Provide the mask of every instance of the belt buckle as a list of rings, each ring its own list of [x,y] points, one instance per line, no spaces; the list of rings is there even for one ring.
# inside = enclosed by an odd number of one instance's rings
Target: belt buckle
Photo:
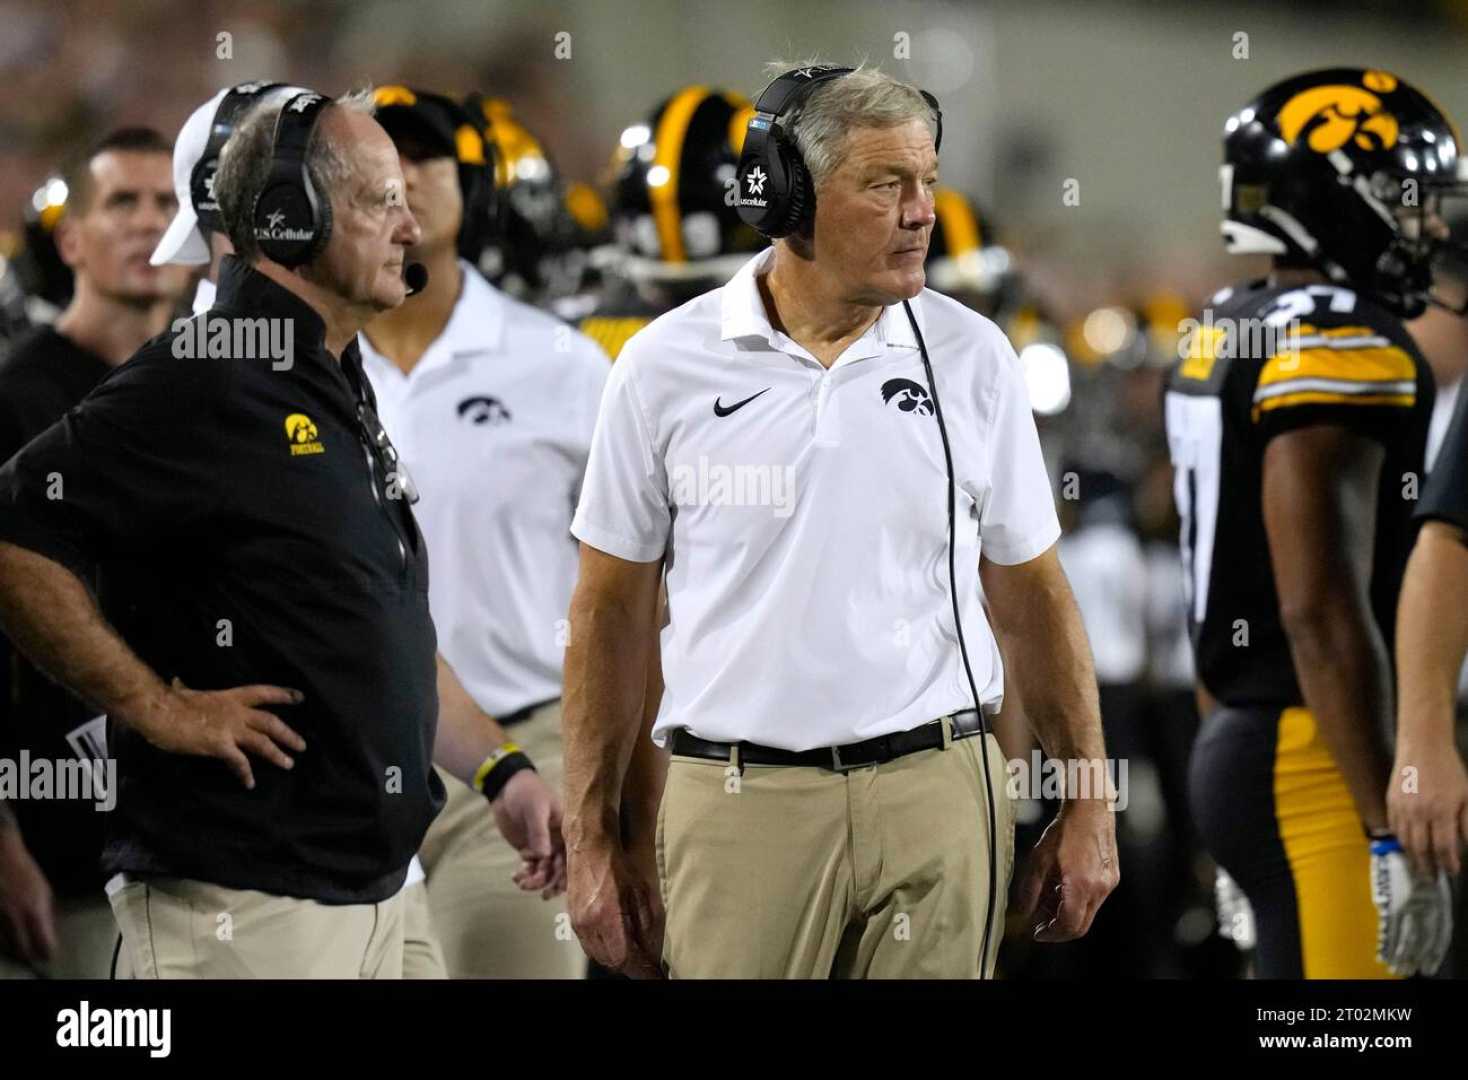
[[[833,745],[830,749],[832,760],[832,770],[838,773],[843,773],[862,766],[855,763],[843,763],[840,758],[839,750],[838,746]]]

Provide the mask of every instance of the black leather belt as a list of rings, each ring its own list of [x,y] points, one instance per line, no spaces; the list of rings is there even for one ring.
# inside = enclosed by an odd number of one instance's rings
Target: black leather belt
[[[528,705],[506,716],[496,718],[499,725],[503,728],[507,729],[528,719],[538,710],[558,700],[557,697]]]
[[[746,742],[730,743],[702,739],[681,728],[672,733],[670,743],[671,754],[711,760],[729,761],[737,745],[740,765],[764,765],[816,767],[838,772],[879,764],[913,753],[944,746],[942,719],[909,730],[876,737],[855,743],[797,751],[793,751]],[[978,714],[973,710],[952,714],[952,740],[956,741],[979,733]]]

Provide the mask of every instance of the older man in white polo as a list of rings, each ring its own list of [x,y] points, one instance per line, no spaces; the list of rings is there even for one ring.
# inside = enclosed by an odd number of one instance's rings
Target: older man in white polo
[[[608,382],[573,531],[583,546],[566,665],[566,828],[572,925],[593,959],[630,974],[681,977],[979,977],[992,972],[1014,858],[1003,756],[978,719],[999,709],[1005,679],[997,635],[1036,733],[1052,758],[1104,758],[1090,650],[1055,550],[1059,529],[1018,362],[1004,335],[988,320],[923,286],[942,118],[923,92],[874,70],[808,67],[775,80],[757,107],[740,172],[740,193],[775,243],[721,287],[658,319],[628,342]],[[1019,896],[1043,941],[1080,937],[1118,879],[1113,820],[1103,792],[1072,793],[1031,859]],[[770,205],[788,207],[787,228],[768,227]],[[933,402],[920,344],[930,357],[939,401]],[[666,617],[656,601],[666,574]]]

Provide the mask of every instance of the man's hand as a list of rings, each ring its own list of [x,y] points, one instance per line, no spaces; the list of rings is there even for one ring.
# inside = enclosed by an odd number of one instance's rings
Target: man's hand
[[[588,957],[605,968],[633,978],[664,978],[661,961],[664,927],[664,910],[654,868],[650,872],[647,858],[625,851],[619,844],[583,845],[572,861],[567,893],[572,925]]]
[[[1029,857],[1019,896],[1021,914],[1029,916],[1039,910],[1040,917],[1034,922],[1034,939],[1045,942],[1062,942],[1076,939],[1088,932],[1098,908],[1119,882],[1114,816],[1104,801],[1089,799],[1066,802]]]
[[[1378,910],[1378,957],[1395,975],[1435,974],[1445,958],[1452,935],[1452,897],[1447,875],[1441,870],[1425,873],[1413,871],[1397,838],[1389,835],[1371,840],[1371,880],[1373,900]]]
[[[268,685],[253,685],[218,691],[198,691],[187,688],[177,677],[161,695],[148,702],[112,711],[113,718],[138,731],[152,745],[167,752],[214,757],[223,760],[249,790],[256,786],[247,751],[287,770],[295,763],[280,747],[284,746],[298,753],[307,749],[304,739],[275,715],[257,706],[298,704],[305,698],[300,691]]]
[[[1451,742],[1440,748],[1419,750],[1405,740],[1399,743],[1387,796],[1387,807],[1390,825],[1415,868],[1422,873],[1442,869],[1455,877],[1462,868],[1461,853],[1468,844],[1468,772]],[[1405,790],[1408,775],[1413,779],[1410,791]]]
[[[57,945],[52,891],[42,872],[26,847],[18,827],[12,822],[0,822],[0,944],[6,951],[33,967],[48,962],[54,953]]]
[[[541,890],[542,899],[549,899],[563,892],[566,886],[566,864],[564,843],[561,830],[562,808],[559,797],[534,770],[525,769],[512,776],[492,802],[492,810],[499,833],[522,855],[522,866],[513,876],[514,883],[525,891]]]

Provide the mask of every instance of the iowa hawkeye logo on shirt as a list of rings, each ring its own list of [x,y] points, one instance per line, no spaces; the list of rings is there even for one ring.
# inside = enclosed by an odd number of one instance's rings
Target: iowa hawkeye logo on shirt
[[[324,447],[320,441],[317,426],[309,417],[301,413],[293,413],[286,417],[284,427],[290,446],[291,455],[295,456],[324,453]]]

